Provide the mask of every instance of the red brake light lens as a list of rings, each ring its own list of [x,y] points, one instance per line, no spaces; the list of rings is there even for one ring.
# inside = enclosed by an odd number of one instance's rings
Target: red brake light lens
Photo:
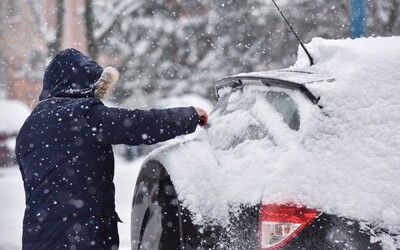
[[[5,134],[0,134],[0,141],[4,141],[8,139],[8,136]]]
[[[321,213],[318,211],[290,204],[283,205],[262,205],[261,208],[259,220],[259,250],[272,250],[277,249],[283,246],[287,243],[309,224],[315,218]]]

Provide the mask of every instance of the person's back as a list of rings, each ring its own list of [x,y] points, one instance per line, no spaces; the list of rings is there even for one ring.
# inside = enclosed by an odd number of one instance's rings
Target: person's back
[[[96,244],[96,233],[101,237],[106,234],[104,226],[98,224],[99,220],[103,220],[103,209],[116,219],[118,218],[114,212],[113,199],[114,188],[112,182],[113,171],[112,167],[113,162],[111,145],[99,143],[94,136],[89,125],[86,116],[92,105],[97,103],[96,99],[80,99],[58,98],[53,100],[40,103],[33,112],[21,130],[18,139],[18,154],[23,175],[27,197],[26,215],[24,219],[24,245],[27,249],[46,247],[47,242],[62,239],[58,245],[74,245],[78,246],[80,241],[88,241],[88,246]],[[85,235],[90,232],[94,235]],[[64,237],[67,232],[68,237]],[[89,219],[94,216],[93,220]]]
[[[16,154],[24,182],[26,197],[26,208],[24,220],[23,239],[24,249],[52,249],[66,247],[70,249],[109,249],[118,248],[119,243],[117,227],[118,216],[115,211],[113,178],[114,174],[114,161],[112,145],[121,143],[130,145],[149,144],[167,140],[179,135],[194,132],[200,116],[193,107],[145,111],[141,110],[130,110],[106,107],[100,100],[106,88],[118,78],[114,70],[108,68],[104,69],[92,60],[74,49],[69,49],[59,53],[46,70],[43,90],[40,97],[41,101],[26,121],[17,137]],[[96,95],[100,91],[100,96]]]

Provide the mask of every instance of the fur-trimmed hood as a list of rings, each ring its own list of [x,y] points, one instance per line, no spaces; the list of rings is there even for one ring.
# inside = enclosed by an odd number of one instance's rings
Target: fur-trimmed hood
[[[49,64],[44,74],[43,89],[39,97],[39,100],[43,100],[52,97],[69,97],[74,98],[95,97],[99,99],[103,99],[106,98],[115,84],[119,77],[119,73],[115,68],[109,67],[103,68],[92,59],[75,49],[71,48],[59,52]]]

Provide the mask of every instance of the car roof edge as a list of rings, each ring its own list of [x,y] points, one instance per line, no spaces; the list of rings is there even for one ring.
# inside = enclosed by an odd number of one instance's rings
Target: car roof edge
[[[267,77],[247,76],[232,76],[230,77],[225,77],[220,79],[215,82],[215,86],[217,98],[219,98],[218,91],[222,88],[227,87],[236,88],[247,85],[259,85],[254,82],[259,81],[261,85],[271,87],[281,87],[281,88],[298,90],[301,92],[314,104],[318,104],[320,98],[311,93],[307,87],[303,84],[293,82],[276,78]]]

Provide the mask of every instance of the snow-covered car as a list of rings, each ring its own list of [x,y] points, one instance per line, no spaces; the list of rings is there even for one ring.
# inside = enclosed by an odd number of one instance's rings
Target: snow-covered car
[[[216,82],[216,89],[219,100],[209,117],[209,125],[194,137],[162,147],[150,154],[143,164],[137,179],[132,205],[131,232],[132,249],[366,249],[400,249],[400,241],[400,37],[334,40],[314,39],[306,45],[316,64],[311,66],[305,53],[299,49],[298,60],[294,66],[281,70],[241,74],[221,79]]]
[[[0,167],[4,166],[8,166],[14,164],[15,156],[14,152],[15,150],[15,138],[17,133],[27,117],[28,117],[30,113],[30,109],[24,104],[18,101],[14,100],[4,99],[0,99],[0,115],[1,119],[0,124]]]

